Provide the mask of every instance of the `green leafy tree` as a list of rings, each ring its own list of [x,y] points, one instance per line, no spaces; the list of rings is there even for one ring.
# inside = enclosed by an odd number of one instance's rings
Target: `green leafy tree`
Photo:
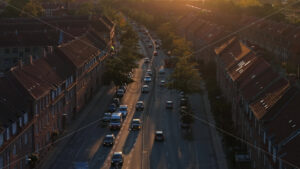
[[[20,12],[20,16],[25,17],[29,17],[36,16],[34,17],[40,16],[42,15],[44,10],[40,3],[36,2],[38,1],[31,0],[30,1],[26,3],[26,4],[23,8],[21,14]]]
[[[182,91],[188,94],[189,93],[191,93],[200,92],[201,90],[200,86],[201,78],[197,69],[194,68],[196,68],[196,64],[189,61],[187,57],[181,57],[177,63],[173,72],[171,75],[171,81],[168,85],[169,87],[177,90]]]

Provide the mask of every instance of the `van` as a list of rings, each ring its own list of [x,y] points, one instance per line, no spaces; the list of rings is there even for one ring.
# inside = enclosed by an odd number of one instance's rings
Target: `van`
[[[113,130],[120,129],[122,125],[123,122],[122,113],[118,112],[119,113],[114,113],[111,115],[110,124],[110,126],[109,124],[111,130]]]

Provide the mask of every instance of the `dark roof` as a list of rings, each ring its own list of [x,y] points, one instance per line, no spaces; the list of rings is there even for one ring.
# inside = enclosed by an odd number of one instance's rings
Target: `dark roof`
[[[48,64],[45,59],[46,58],[41,58],[33,62],[33,64],[24,65],[21,69],[19,67],[15,67],[11,69],[11,73],[13,77],[17,79],[17,80],[30,94],[34,99],[38,99],[46,94],[52,89],[56,88],[56,86],[61,84],[62,83],[64,79],[62,79],[56,74],[55,69]]]
[[[106,48],[106,46],[105,42],[100,39],[96,37],[94,33],[90,31],[87,32],[87,33],[80,37],[70,42],[64,44],[58,47],[59,50],[78,68],[84,65],[84,63],[88,62],[89,61],[96,56],[100,54],[101,50]]]
[[[300,124],[300,116],[299,109],[300,97],[300,93],[299,89],[295,88],[291,88],[289,93],[287,91],[286,97],[281,100],[282,101],[277,103],[277,106],[273,106],[272,111],[269,111],[265,117],[263,118],[265,121],[264,126],[267,130],[269,136],[273,136],[273,141],[277,144],[281,143],[282,141],[286,139],[294,133],[298,131]]]
[[[250,108],[254,114],[255,117],[259,120],[266,114],[268,110],[274,106],[282,97],[289,88],[290,86],[289,82],[283,78],[281,78],[275,82],[264,92],[261,95],[257,100],[250,105]]]
[[[283,157],[280,158],[283,159],[283,163],[285,163],[285,165],[290,166],[292,168],[294,168],[296,165],[299,169],[300,167],[300,159],[299,161],[300,153],[300,135],[299,135],[300,133],[298,133],[297,136],[296,136],[288,142],[282,146],[278,154]]]

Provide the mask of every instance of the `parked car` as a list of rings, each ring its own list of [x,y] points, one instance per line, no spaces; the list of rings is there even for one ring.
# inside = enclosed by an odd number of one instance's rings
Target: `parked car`
[[[123,156],[122,152],[114,152],[112,157],[111,162],[112,166],[117,166],[118,167],[123,165]]]
[[[161,130],[155,132],[155,141],[164,141],[165,138],[164,137],[163,131],[159,131]]]
[[[151,69],[147,69],[146,73],[148,76],[152,76],[152,70]]]
[[[131,125],[131,129],[134,130],[139,130],[141,127],[141,123],[140,119],[133,119]]]
[[[111,118],[111,113],[104,113],[104,115],[102,119],[102,122],[109,123]]]
[[[157,56],[158,54],[159,53],[155,50],[153,53],[154,56]]]
[[[121,89],[123,89],[125,93],[127,89],[127,84],[126,83],[122,85],[118,88]]]
[[[165,74],[165,69],[164,68],[160,68],[159,70],[159,74]]]
[[[128,112],[128,106],[126,105],[120,105],[119,110],[119,112],[121,112],[123,117],[126,117]]]
[[[113,103],[116,104],[117,107],[120,106],[120,99],[118,98],[113,98]]]
[[[124,89],[118,89],[116,93],[116,96],[120,98],[124,96],[125,92]]]
[[[156,49],[160,49],[160,46],[158,45],[156,45]]]
[[[149,43],[148,48],[152,48],[152,44],[150,44]]]
[[[166,108],[169,109],[173,109],[173,101],[168,100],[167,102],[166,100]]]
[[[113,103],[109,105],[108,112],[111,112],[112,113],[116,111],[117,107],[115,103]]]
[[[144,63],[150,63],[150,58],[146,57],[144,60]]]
[[[163,87],[165,86],[165,80],[161,80],[160,82],[160,86]]]
[[[106,146],[113,146],[115,139],[115,138],[114,134],[109,134],[107,135],[106,135],[103,141],[103,145]]]
[[[143,85],[141,91],[142,89],[142,93],[147,93],[151,90],[150,89],[148,85]]]
[[[138,101],[136,104],[136,111],[143,111],[144,109],[144,102],[142,101]]]
[[[150,83],[152,81],[151,76],[145,76],[144,79],[145,84],[146,83]]]

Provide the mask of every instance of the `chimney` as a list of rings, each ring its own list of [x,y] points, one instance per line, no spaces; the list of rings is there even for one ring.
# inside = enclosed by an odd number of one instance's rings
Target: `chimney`
[[[18,68],[21,69],[22,69],[23,65],[23,63],[21,59],[18,61]]]
[[[29,62],[32,66],[33,62],[33,58],[31,54],[29,57]]]

